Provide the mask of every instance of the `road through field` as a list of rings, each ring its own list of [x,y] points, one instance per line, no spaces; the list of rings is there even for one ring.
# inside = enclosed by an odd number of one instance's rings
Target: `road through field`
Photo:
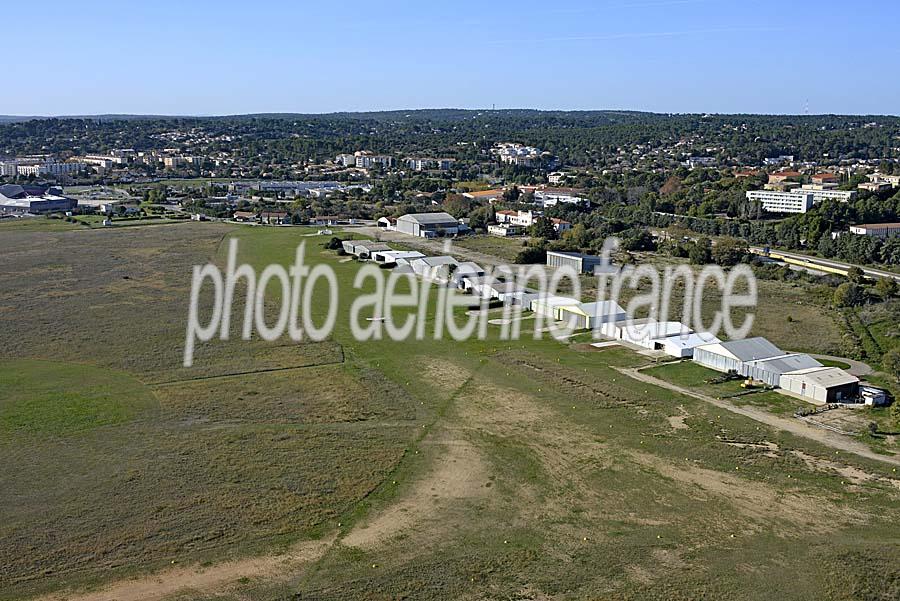
[[[878,461],[896,465],[900,465],[900,457],[878,454],[873,451],[863,444],[839,434],[809,426],[800,421],[787,418],[783,418],[761,410],[750,407],[740,407],[704,394],[665,381],[646,374],[635,368],[613,368],[625,375],[645,383],[660,387],[704,401],[722,409],[736,413],[773,427],[823,444],[835,449]]]
[[[326,539],[299,543],[283,554],[244,559],[222,563],[206,568],[194,566],[173,568],[145,576],[115,582],[99,590],[85,593],[61,592],[42,597],[42,601],[159,601],[175,594],[188,592],[205,593],[222,590],[239,579],[263,577],[274,580],[295,573],[297,569],[322,557],[334,542],[335,536]]]

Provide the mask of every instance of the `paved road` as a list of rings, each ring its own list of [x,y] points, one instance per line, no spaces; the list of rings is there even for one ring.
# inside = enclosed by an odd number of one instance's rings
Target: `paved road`
[[[883,455],[876,453],[860,442],[839,434],[811,426],[799,420],[780,417],[765,411],[749,407],[740,407],[712,397],[665,381],[643,373],[639,369],[613,368],[625,375],[642,382],[670,390],[704,401],[722,409],[736,413],[778,429],[815,441],[836,449],[870,459],[895,465],[900,465],[900,457]]]
[[[856,360],[836,356],[811,354],[814,359],[845,363],[851,367],[847,371],[852,375],[859,377],[862,377],[871,374],[875,370],[867,364]]]
[[[812,266],[818,265],[841,269],[848,269],[852,267],[858,267],[869,276],[891,278],[900,283],[900,274],[878,269],[867,267],[816,257],[812,257],[807,255],[774,249],[771,252],[779,254],[789,258],[805,262]],[[756,254],[764,255],[764,249],[760,247],[751,247],[750,251]]]

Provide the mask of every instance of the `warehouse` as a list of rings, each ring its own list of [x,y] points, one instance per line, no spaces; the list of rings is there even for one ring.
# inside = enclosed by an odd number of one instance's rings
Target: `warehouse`
[[[422,252],[414,251],[382,250],[373,252],[372,257],[376,263],[388,265],[393,264],[397,264],[400,262],[407,264],[413,260],[426,257]]]
[[[858,396],[859,388],[859,379],[837,368],[819,367],[787,373],[780,377],[780,387],[787,392],[801,397],[807,401],[819,405],[844,402],[854,402]]]
[[[466,288],[465,284],[465,280],[469,278],[485,277],[485,270],[480,266],[473,262],[464,262],[459,264],[453,272],[452,281],[458,288]]]
[[[392,251],[393,249],[384,243],[367,240],[347,240],[342,242],[342,247],[346,253],[361,258],[366,259],[373,258],[373,253],[381,251]]]
[[[574,298],[543,294],[532,300],[529,309],[539,315],[560,321],[562,320],[560,308],[564,307],[568,307],[580,305],[580,301]]]
[[[694,349],[693,356],[694,361],[708,368],[725,373],[731,371],[742,373],[743,363],[748,362],[782,356],[787,354],[764,338],[757,337],[746,339],[702,345]]]
[[[547,265],[553,267],[571,267],[577,273],[581,273],[593,275],[597,272],[598,267],[603,271],[609,271],[611,267],[608,261],[598,256],[572,252],[552,251],[547,251]]]
[[[396,231],[418,237],[428,238],[446,236],[453,236],[459,233],[461,226],[457,219],[445,212],[407,214],[398,218],[395,226]]]
[[[619,321],[602,324],[599,329],[604,336],[645,348],[649,350],[661,351],[671,356],[682,358],[691,357],[696,347],[719,343],[719,339],[709,333],[696,333],[682,323],[673,321],[660,322],[653,319],[642,319],[630,320],[624,319]]]
[[[793,353],[771,358],[751,361],[743,363],[742,369],[737,372],[741,375],[766,384],[773,387],[779,386],[780,379],[783,374],[809,369],[824,367],[820,363],[807,354],[799,354]]]
[[[427,280],[445,283],[449,281],[452,273],[458,265],[456,259],[451,256],[434,256],[415,259],[410,263],[414,273]]]
[[[503,282],[495,279],[492,283],[482,284],[478,289],[478,293],[482,298],[497,299],[503,301],[509,295],[524,291],[523,288],[514,282]]]
[[[25,186],[13,184],[0,185],[0,212],[22,214],[43,214],[57,212],[64,212],[73,210],[78,204],[77,200],[62,196],[60,188],[49,188],[41,186]]]
[[[623,321],[627,315],[620,305],[612,301],[581,303],[560,308],[560,317],[575,329],[593,329],[604,323]]]

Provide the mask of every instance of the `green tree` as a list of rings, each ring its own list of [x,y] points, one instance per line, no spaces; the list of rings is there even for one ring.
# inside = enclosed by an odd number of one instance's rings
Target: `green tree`
[[[849,269],[847,273],[847,277],[850,282],[858,284],[862,284],[865,280],[865,273],[861,268],[854,266]]]
[[[710,263],[712,259],[711,240],[707,237],[701,237],[693,243],[689,250],[688,255],[691,263],[697,265],[705,265]]]
[[[881,278],[876,282],[875,289],[876,291],[882,298],[886,300],[898,293],[898,285],[895,279],[891,278]]]
[[[861,286],[851,282],[845,282],[838,286],[834,293],[834,304],[838,307],[852,307],[864,304],[867,298],[865,291]]]
[[[557,237],[557,233],[551,220],[546,217],[542,216],[537,219],[531,227],[531,235],[538,238],[542,238],[546,240],[555,240]]]
[[[730,237],[726,237],[719,240],[716,245],[712,248],[712,257],[716,264],[723,266],[733,266],[745,260],[749,255],[749,247],[745,240]]]

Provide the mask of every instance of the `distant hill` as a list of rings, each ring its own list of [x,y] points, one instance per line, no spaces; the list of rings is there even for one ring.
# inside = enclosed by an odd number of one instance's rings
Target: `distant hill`
[[[767,118],[809,121],[821,118],[846,119],[872,119],[890,117],[885,115],[803,115],[722,114],[706,115],[699,113],[657,113],[622,110],[579,110],[575,111],[522,109],[465,109],[439,108],[380,111],[317,113],[261,113],[201,116],[189,115],[156,115],[110,114],[52,116],[20,116],[0,115],[0,124],[52,119],[65,120],[87,119],[104,122],[119,121],[217,120],[245,121],[250,120],[289,120],[322,121],[349,120],[387,122],[442,122],[465,121],[475,119],[512,119],[535,123],[580,125],[585,126],[610,125],[640,122],[649,123],[674,118],[689,118],[750,119]]]

